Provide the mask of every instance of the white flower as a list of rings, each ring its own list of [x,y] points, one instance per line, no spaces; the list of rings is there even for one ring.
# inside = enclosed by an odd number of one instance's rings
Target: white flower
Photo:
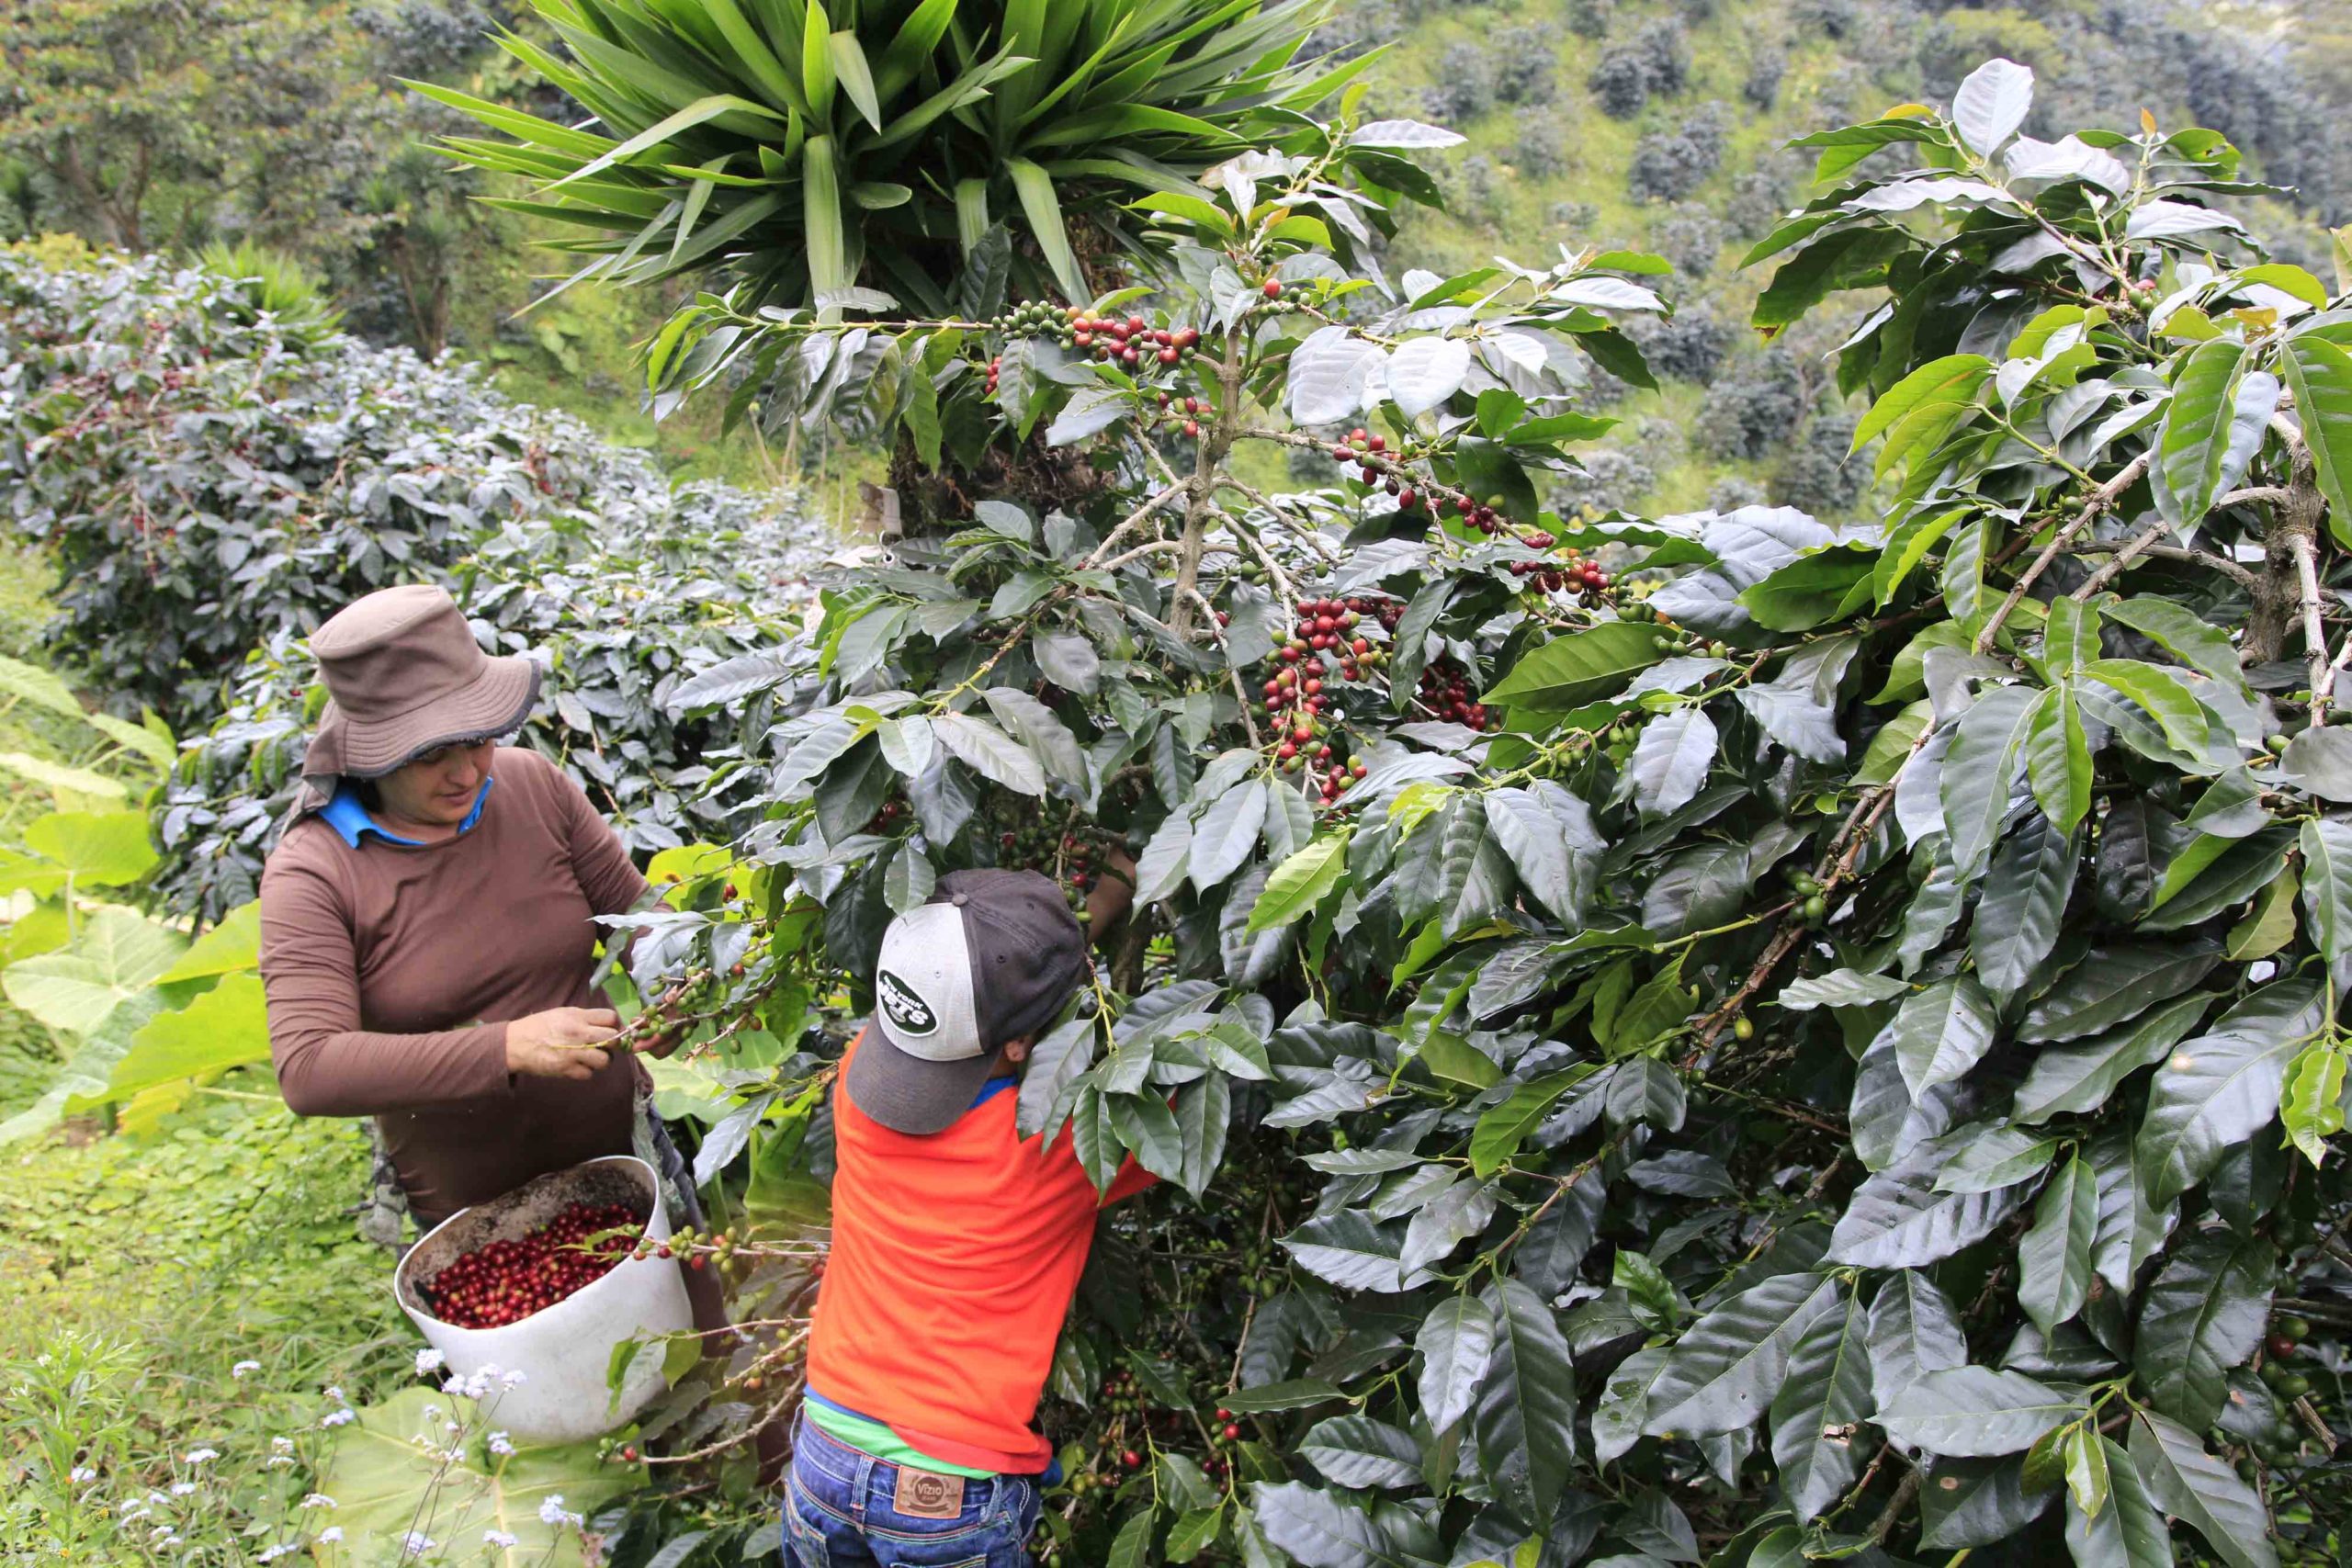
[[[401,1540],[401,1555],[406,1556],[421,1556],[438,1544],[420,1531],[412,1530],[404,1534]]]
[[[320,1508],[334,1509],[338,1506],[334,1498],[322,1493],[312,1492],[305,1496],[300,1505],[302,1509]]]
[[[124,1514],[122,1522],[127,1525],[152,1517],[152,1509],[141,1506],[130,1509]]]
[[[173,1532],[173,1527],[166,1525],[155,1527],[151,1532],[151,1540],[158,1540],[170,1536]]]
[[[486,1441],[488,1450],[491,1454],[500,1456],[511,1456],[515,1450],[507,1432],[500,1430],[489,1433]]]
[[[235,1362],[231,1370],[232,1377],[241,1380],[249,1373],[260,1370],[262,1364],[255,1360],[247,1359]]]
[[[296,1445],[290,1438],[281,1436],[272,1437],[271,1443],[273,1452],[280,1454],[292,1454]]]
[[[300,1550],[299,1546],[290,1543],[277,1545],[266,1549],[257,1554],[257,1560],[265,1563],[272,1562],[279,1557],[290,1554]]]
[[[173,1496],[185,1496],[192,1494],[198,1489],[195,1482],[184,1482],[174,1483],[170,1489]]]
[[[483,1538],[485,1544],[501,1549],[509,1549],[517,1545],[519,1538],[511,1533],[493,1529],[485,1530]]]
[[[563,1499],[561,1494],[550,1494],[542,1503],[539,1509],[539,1517],[543,1523],[552,1526],[582,1523],[583,1516],[567,1511],[562,1507]]]
[[[317,1539],[320,1543],[340,1543],[345,1536],[341,1526],[330,1526],[320,1532]]]
[[[521,1369],[514,1369],[502,1373],[499,1380],[503,1389],[512,1390],[520,1387],[527,1381],[526,1373]]]
[[[164,1505],[167,1503],[167,1499],[162,1492],[152,1490],[146,1495],[146,1501],[153,1505]]]
[[[423,1414],[425,1418],[429,1419],[440,1416],[445,1413],[440,1405],[433,1404],[428,1404],[423,1407]]]
[[[266,1461],[266,1468],[273,1468],[290,1467],[297,1461],[290,1456],[279,1455],[271,1458]]]
[[[195,1450],[185,1456],[185,1462],[193,1465],[199,1465],[219,1457],[217,1450],[208,1447]]]
[[[440,1368],[445,1362],[444,1353],[437,1348],[428,1348],[416,1351],[414,1362],[416,1375],[422,1377]]]
[[[326,1398],[341,1403],[347,1403],[343,1390],[338,1385],[328,1385],[323,1392]]]
[[[182,1543],[182,1538],[176,1534],[167,1530],[163,1537],[156,1544],[163,1547],[172,1547]]]
[[[86,1466],[76,1466],[70,1472],[70,1480],[76,1484],[88,1484],[96,1481],[97,1473],[93,1468]]]
[[[334,1427],[349,1423],[356,1418],[356,1413],[347,1407],[333,1412],[321,1419],[321,1426],[326,1427]]]

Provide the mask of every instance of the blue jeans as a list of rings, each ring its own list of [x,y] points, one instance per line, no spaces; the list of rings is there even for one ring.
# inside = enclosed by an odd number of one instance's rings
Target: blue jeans
[[[848,1446],[813,1426],[804,1417],[798,1422],[783,1512],[785,1568],[1031,1568],[1025,1544],[1037,1521],[1041,1500],[1034,1479],[1019,1475],[965,1481],[961,1510],[952,1518],[921,1517],[900,1513],[894,1506],[901,1467]]]

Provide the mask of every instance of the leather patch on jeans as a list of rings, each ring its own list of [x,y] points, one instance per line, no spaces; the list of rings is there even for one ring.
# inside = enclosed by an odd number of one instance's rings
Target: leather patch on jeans
[[[919,1518],[944,1519],[957,1517],[962,1511],[966,1483],[965,1478],[899,1466],[892,1506],[899,1514]]]

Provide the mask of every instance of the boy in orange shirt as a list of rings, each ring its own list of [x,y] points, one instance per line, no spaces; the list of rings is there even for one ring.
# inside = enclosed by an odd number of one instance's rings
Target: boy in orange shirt
[[[950,1562],[964,1568],[1023,1568],[1054,1452],[1034,1419],[1062,1323],[1086,1259],[1099,1208],[1151,1182],[1132,1161],[1101,1199],[1080,1165],[1067,1128],[1049,1148],[1015,1128],[1019,1068],[1090,971],[1085,939],[1054,882],[1037,873],[976,869],[944,876],[930,902],[896,919],[885,933],[876,979],[876,1010],[845,1056],[834,1100],[836,1164],[831,1250],[814,1319],[806,1395],[784,1507],[786,1562],[799,1568],[904,1568]]]

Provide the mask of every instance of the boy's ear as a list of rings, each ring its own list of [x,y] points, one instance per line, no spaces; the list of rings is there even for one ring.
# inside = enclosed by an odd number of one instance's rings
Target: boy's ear
[[[1034,1043],[1034,1036],[1021,1036],[1006,1042],[1001,1048],[1003,1058],[1010,1063],[1018,1064],[1026,1060]]]

